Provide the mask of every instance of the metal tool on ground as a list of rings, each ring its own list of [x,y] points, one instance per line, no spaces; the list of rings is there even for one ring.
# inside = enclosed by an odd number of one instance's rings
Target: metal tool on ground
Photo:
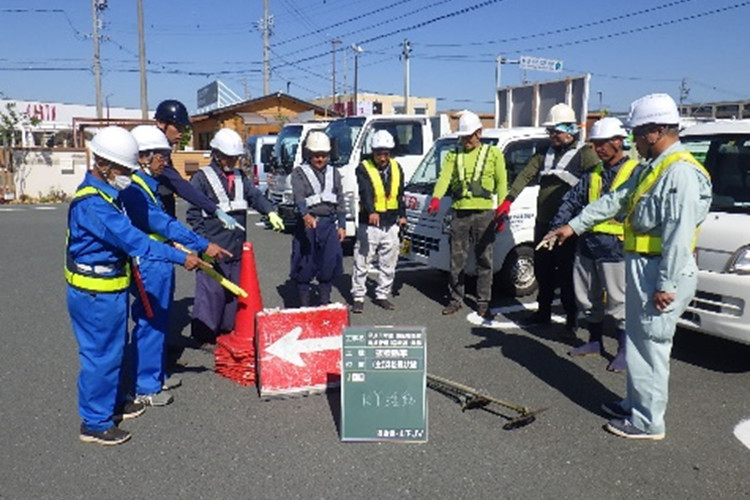
[[[146,317],[150,320],[153,319],[154,315],[142,278],[138,262],[139,258],[133,258],[131,265],[133,276],[141,301],[143,305]]]
[[[248,296],[246,291],[219,273],[219,272],[212,268],[199,267],[208,276],[233,294],[244,298]],[[174,247],[186,253],[191,253],[191,250],[181,244],[174,242]],[[209,257],[201,255],[201,258],[213,263],[213,259]]]
[[[535,421],[536,415],[548,409],[544,408],[533,410],[523,406],[512,403],[496,398],[474,388],[459,383],[454,381],[433,375],[427,373],[427,386],[437,391],[454,399],[461,404],[462,411],[474,408],[484,408],[491,404],[495,404],[514,411],[520,415],[518,417],[512,418],[497,412],[493,412],[509,420],[503,427],[506,431],[522,427],[530,424]]]

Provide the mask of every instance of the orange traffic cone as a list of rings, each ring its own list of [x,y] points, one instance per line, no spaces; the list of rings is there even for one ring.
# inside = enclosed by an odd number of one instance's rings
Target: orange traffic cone
[[[247,292],[248,296],[245,298],[239,297],[237,311],[235,326],[233,333],[238,338],[253,340],[255,335],[255,315],[263,309],[262,298],[257,273],[254,251],[251,243],[245,242],[243,246],[243,253],[241,261],[240,281],[239,285]]]

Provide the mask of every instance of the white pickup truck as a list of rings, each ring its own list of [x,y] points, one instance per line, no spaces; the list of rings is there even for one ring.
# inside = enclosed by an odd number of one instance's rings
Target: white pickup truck
[[[348,237],[354,237],[356,230],[358,203],[358,191],[355,170],[360,161],[371,153],[369,144],[372,134],[379,130],[387,130],[394,138],[396,146],[392,155],[401,165],[404,171],[405,179],[409,179],[424,155],[434,141],[433,127],[436,119],[418,115],[374,115],[342,118],[328,123],[324,130],[331,140],[332,144],[331,164],[338,168],[341,174],[347,212],[346,232]],[[269,186],[269,198],[278,205],[280,214],[288,225],[296,223],[296,207],[293,203],[291,183],[291,167],[285,171],[274,171],[273,184]],[[302,163],[301,149],[298,148],[294,161],[294,167]],[[283,143],[283,129],[276,144]],[[279,148],[279,156],[285,150]],[[277,161],[285,159],[277,156]]]
[[[448,271],[450,267],[450,246],[449,239],[451,219],[451,198],[447,195],[441,199],[439,212],[434,216],[426,212],[445,155],[459,146],[457,134],[449,134],[438,139],[422,161],[406,187],[404,199],[407,209],[407,225],[402,246],[402,261],[400,268],[428,267]],[[523,296],[533,293],[537,287],[533,269],[533,237],[538,185],[531,184],[525,188],[512,205],[508,228],[496,236],[494,248],[494,259],[495,283],[513,296]],[[534,154],[545,152],[549,145],[549,138],[544,128],[520,127],[507,129],[483,129],[482,142],[496,146],[502,151],[505,157],[509,185]],[[475,263],[472,254],[467,264],[467,273],[475,274]]]
[[[750,120],[724,120],[695,125],[686,129],[681,133],[681,140],[697,159],[703,163],[712,176],[713,198],[710,213],[700,228],[695,253],[699,270],[696,295],[681,319],[680,326],[750,345]]]

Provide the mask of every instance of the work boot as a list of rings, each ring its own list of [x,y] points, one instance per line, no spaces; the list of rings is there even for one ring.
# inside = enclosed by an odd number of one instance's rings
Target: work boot
[[[392,303],[387,299],[375,299],[374,302],[376,305],[386,310],[395,310],[396,308],[394,304]]]
[[[459,310],[461,309],[462,305],[460,302],[456,301],[451,301],[442,311],[442,315],[451,315],[455,313]]]
[[[569,351],[568,355],[573,357],[580,356],[585,356],[603,354],[602,334],[603,330],[603,323],[588,323],[589,335],[589,341],[582,345]]]
[[[309,307],[310,305],[310,292],[309,288],[304,289],[300,288],[298,291],[298,295],[299,299],[300,307]]]
[[[480,302],[477,306],[477,313],[480,317],[484,319],[489,320],[493,319],[494,315],[489,307],[489,304],[485,302]]]
[[[618,349],[615,357],[607,367],[607,370],[613,372],[618,373],[627,370],[626,355],[626,331],[623,329],[618,329]]]
[[[351,312],[355,314],[361,314],[363,311],[364,301],[354,300],[351,306]]]

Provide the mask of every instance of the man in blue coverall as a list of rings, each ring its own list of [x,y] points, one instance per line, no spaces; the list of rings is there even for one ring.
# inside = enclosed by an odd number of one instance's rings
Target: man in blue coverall
[[[174,293],[175,279],[173,265],[168,262],[144,258],[138,260],[143,289],[147,296],[152,316],[148,317],[144,302],[138,290],[134,290],[134,299],[131,312],[134,324],[132,340],[135,387],[135,401],[151,406],[165,406],[173,401],[172,395],[161,389],[179,386],[181,382],[176,376],[170,377],[171,381],[166,383],[166,362],[165,349],[169,328],[169,315]],[[173,241],[197,252],[202,252],[212,258],[232,257],[229,252],[191,231],[174,218],[166,213],[157,192],[159,183],[157,179],[163,172],[165,161],[171,149],[166,137],[156,126],[140,125],[131,131],[139,146],[139,162],[142,168],[133,174],[131,186],[121,192],[120,197],[127,214],[135,227],[149,234],[149,238],[159,241]]]
[[[709,212],[712,196],[710,175],[679,141],[679,113],[673,99],[665,94],[651,94],[634,101],[631,106],[629,122],[638,152],[646,161],[619,190],[608,193],[587,207],[567,225],[550,232],[544,239],[562,241],[574,234],[581,234],[598,224],[619,215],[624,216],[624,243],[626,266],[627,394],[622,401],[605,403],[601,408],[612,417],[604,429],[623,438],[660,440],[666,436],[664,419],[668,396],[669,361],[677,320],[687,307],[695,292],[697,284],[697,267],[693,253],[697,229]]]
[[[163,172],[158,178],[159,182],[159,195],[162,199],[166,212],[175,218],[175,206],[174,193],[209,214],[217,217],[227,229],[234,230],[236,226],[236,220],[218,207],[215,202],[196,189],[186,180],[182,176],[173,166],[170,155],[168,154]],[[154,118],[157,126],[163,133],[171,146],[179,144],[183,135],[191,124],[186,107],[179,101],[170,99],[161,102],[157,107]]]
[[[191,206],[187,212],[187,221],[196,233],[211,241],[217,242],[234,256],[216,263],[217,270],[225,277],[236,284],[239,280],[242,248],[247,236],[240,226],[247,227],[247,211],[250,206],[267,216],[273,229],[280,231],[284,229],[283,222],[270,201],[258,190],[241,170],[236,168],[239,157],[244,154],[244,146],[238,133],[228,128],[221,128],[211,140],[211,164],[203,167],[193,176],[191,182],[196,189],[212,201],[237,222],[235,229],[228,229],[220,219],[207,213],[197,206]],[[198,272],[196,276],[195,297],[191,327],[191,336],[200,343],[214,343],[218,334],[233,331],[237,308],[237,298],[204,273]]]
[[[119,127],[107,127],[99,132],[90,143],[93,165],[76,192],[69,209],[65,270],[68,309],[73,329],[79,348],[80,371],[78,379],[78,405],[81,418],[80,441],[116,446],[130,439],[130,433],[117,427],[117,421],[138,416],[145,410],[144,404],[126,401],[124,393],[118,390],[127,336],[128,300],[131,271],[128,258],[137,257],[161,260],[183,265],[190,270],[199,265],[208,265],[195,254],[186,254],[152,239],[132,226],[128,218],[122,211],[118,193],[130,185],[132,172],[138,169],[138,144],[128,131]]]

